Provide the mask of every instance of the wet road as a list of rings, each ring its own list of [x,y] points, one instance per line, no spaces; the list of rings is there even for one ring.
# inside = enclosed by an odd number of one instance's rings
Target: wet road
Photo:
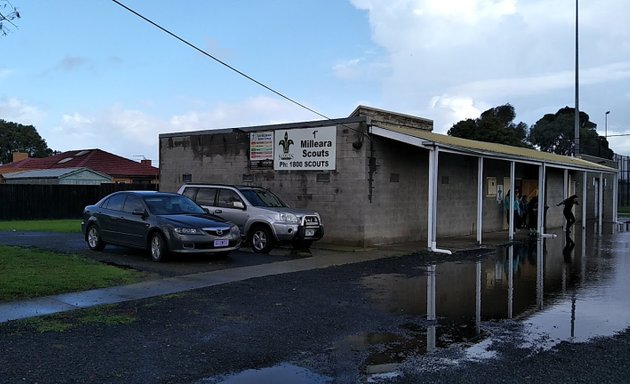
[[[581,343],[618,334],[630,328],[630,232],[621,232],[598,235],[593,227],[564,236],[559,232],[557,237],[499,248],[495,252],[473,259],[428,263],[418,275],[410,276],[406,273],[373,273],[360,278],[360,284],[366,291],[368,298],[376,308],[394,314],[411,315],[423,320],[425,325],[408,326],[402,333],[400,329],[391,332],[371,331],[349,335],[335,345],[336,349],[359,352],[366,355],[360,367],[366,382],[393,382],[414,376],[423,377],[428,371],[435,372],[437,366],[455,366],[466,363],[495,360],[501,357],[497,351],[509,344],[515,350],[528,350],[534,353],[550,350],[562,343]],[[270,379],[277,383],[335,383],[336,379],[286,362],[276,365],[256,370],[249,369],[232,375],[209,377],[199,383],[250,383]],[[444,359],[435,356],[454,347],[462,352]],[[510,324],[509,328],[501,328],[501,324]]]

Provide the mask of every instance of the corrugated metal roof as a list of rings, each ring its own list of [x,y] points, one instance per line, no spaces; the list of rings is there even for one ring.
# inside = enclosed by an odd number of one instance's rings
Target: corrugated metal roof
[[[606,166],[578,158],[566,156],[525,148],[493,143],[472,140],[449,136],[412,128],[398,127],[387,127],[382,129],[412,138],[428,141],[440,147],[446,148],[465,153],[471,153],[491,157],[503,158],[528,162],[544,163],[561,167],[608,173],[617,173],[616,169]],[[372,134],[393,138],[385,134],[380,134],[373,131]]]

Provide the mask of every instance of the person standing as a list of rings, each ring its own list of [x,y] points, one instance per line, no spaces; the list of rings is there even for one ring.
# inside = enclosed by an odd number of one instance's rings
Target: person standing
[[[557,206],[564,205],[563,214],[566,220],[566,231],[570,233],[570,227],[574,224],[576,220],[574,215],[572,211],[574,205],[579,205],[577,200],[578,196],[574,194],[561,202],[557,204]]]

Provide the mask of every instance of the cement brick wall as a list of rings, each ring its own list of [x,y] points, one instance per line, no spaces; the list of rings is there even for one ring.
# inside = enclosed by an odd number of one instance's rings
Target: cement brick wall
[[[478,162],[477,158],[443,152],[439,153],[437,183],[438,196],[437,203],[437,236],[452,236],[458,234],[473,234],[476,229]]]
[[[372,145],[374,146],[375,170],[373,178],[372,200],[367,202],[365,213],[365,235],[372,244],[425,240],[427,236],[427,202],[428,180],[428,151],[414,146],[383,138],[374,137]]]
[[[322,215],[326,230],[323,242],[363,246],[404,241],[424,241],[427,236],[428,176],[429,151],[390,139],[365,135],[367,128],[364,123],[354,123],[347,125],[337,125],[336,171],[282,171],[249,169],[249,134],[243,130],[173,134],[160,137],[160,190],[175,192],[184,181],[183,174],[192,176],[192,182],[258,185],[271,189],[279,195],[291,206],[316,210]],[[472,235],[476,233],[477,173],[478,161],[477,157],[441,152],[439,156],[437,236]],[[495,196],[485,196],[486,177],[495,177],[499,186],[510,176],[510,161],[484,159],[483,232],[492,232],[506,228],[506,217],[503,204],[498,203]],[[547,228],[561,227],[564,221],[561,208],[555,204],[563,199],[563,169],[547,168]],[[539,166],[517,164],[515,179],[537,184]],[[605,190],[604,211],[607,217],[612,217],[612,176],[608,180]],[[594,188],[591,181],[594,174],[588,176],[587,216],[594,215]],[[582,171],[571,175],[577,179],[577,194],[581,195]],[[576,218],[581,219],[581,209],[575,209]],[[321,126],[331,125],[324,121]]]
[[[359,149],[352,146],[363,135],[356,131],[366,129],[359,124],[337,126],[336,171],[281,171],[249,169],[249,136],[246,132],[208,133],[183,134],[175,137],[171,135],[160,139],[161,191],[175,191],[183,184],[183,174],[190,174],[194,183],[216,183],[263,186],[277,193],[288,204],[293,207],[313,209],[321,214],[325,227],[325,237],[322,241],[365,246],[365,210],[369,207],[368,168],[368,146],[365,142]]]

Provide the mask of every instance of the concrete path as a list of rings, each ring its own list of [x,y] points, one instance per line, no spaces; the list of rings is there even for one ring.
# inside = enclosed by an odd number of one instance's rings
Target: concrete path
[[[106,304],[113,304],[131,300],[141,299],[191,290],[245,280],[258,277],[324,268],[332,266],[363,262],[382,258],[409,254],[419,249],[423,249],[419,243],[398,245],[394,247],[366,249],[358,251],[350,250],[335,250],[313,249],[311,257],[272,263],[200,273],[143,282],[129,285],[90,290],[86,291],[62,294],[0,304],[0,323],[20,319],[63,312],[83,308]]]

